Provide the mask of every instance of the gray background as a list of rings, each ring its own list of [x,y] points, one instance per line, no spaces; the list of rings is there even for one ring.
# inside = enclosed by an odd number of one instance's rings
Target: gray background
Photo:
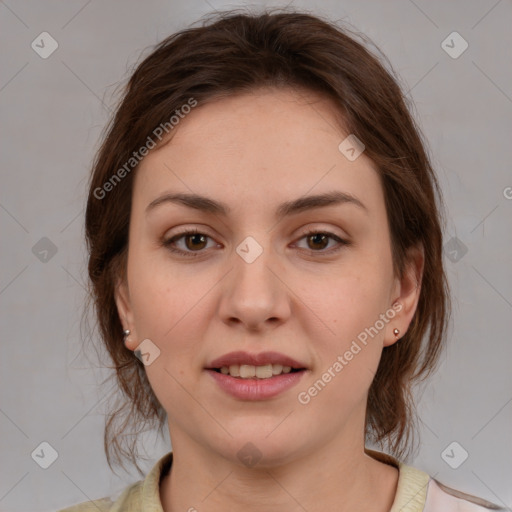
[[[82,351],[80,320],[85,295],[86,263],[83,229],[86,182],[92,158],[115,98],[114,89],[151,45],[216,8],[250,5],[198,0],[170,1],[0,1],[0,42],[3,49],[0,84],[2,130],[0,216],[2,239],[0,290],[2,330],[0,437],[0,511],[45,511],[112,494],[139,478],[135,473],[112,475],[103,454],[102,431],[108,384],[101,388],[97,383],[108,374],[99,367],[91,346]],[[422,420],[420,450],[407,462],[428,472],[446,484],[510,507],[512,503],[512,379],[511,375],[512,241],[512,176],[510,168],[512,124],[511,1],[463,1],[294,1],[291,5],[336,19],[346,20],[367,35],[382,49],[402,78],[404,88],[415,103],[445,195],[447,214],[446,241],[456,237],[446,249],[446,265],[454,297],[454,311],[448,349],[438,372],[417,396]],[[42,31],[48,31],[60,46],[44,60],[30,46]],[[30,455],[45,440],[58,452],[58,458],[46,471]],[[451,58],[440,44],[455,30],[470,44],[458,58]],[[170,447],[149,434],[146,445],[147,469]],[[456,469],[451,469],[441,454],[454,440],[460,444],[449,454],[456,463],[465,449],[470,456]],[[280,3],[262,2],[251,6],[284,6]]]

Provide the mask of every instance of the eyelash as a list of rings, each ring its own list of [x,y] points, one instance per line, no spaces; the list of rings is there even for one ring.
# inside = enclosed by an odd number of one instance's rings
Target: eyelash
[[[163,240],[162,245],[166,247],[170,251],[186,257],[200,257],[205,250],[195,251],[184,251],[171,246],[178,240],[189,235],[199,234],[204,235],[208,238],[212,238],[197,229],[191,229],[177,234],[167,240]],[[350,245],[350,242],[339,237],[333,233],[327,231],[317,230],[310,230],[301,236],[300,240],[312,235],[323,234],[339,243],[340,245],[334,249],[314,251],[312,250],[303,249],[311,254],[330,255],[339,252],[344,247]]]

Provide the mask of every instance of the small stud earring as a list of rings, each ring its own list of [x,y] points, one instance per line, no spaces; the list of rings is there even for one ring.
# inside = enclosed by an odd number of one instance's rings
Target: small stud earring
[[[399,329],[395,328],[393,331],[393,334],[396,336],[398,336],[400,332]]]
[[[130,335],[131,331],[129,329],[125,329],[127,330],[124,330],[124,340],[125,346],[129,335]]]

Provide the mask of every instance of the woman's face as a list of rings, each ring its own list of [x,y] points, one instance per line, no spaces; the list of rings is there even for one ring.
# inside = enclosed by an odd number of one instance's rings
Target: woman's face
[[[132,330],[130,348],[134,349],[145,339],[141,349],[152,388],[168,415],[173,447],[187,443],[241,464],[251,457],[268,464],[282,463],[338,440],[363,441],[367,392],[379,363],[382,348],[395,342],[394,327],[404,334],[415,310],[419,291],[413,279],[398,281],[393,274],[390,239],[383,192],[376,169],[368,158],[339,145],[349,135],[341,132],[333,114],[334,106],[325,99],[311,94],[301,96],[292,91],[264,89],[196,107],[178,123],[171,142],[150,153],[140,164],[134,182],[126,282],[119,288],[116,300],[124,327]],[[283,358],[291,358],[301,370],[265,378],[291,363]],[[201,196],[204,200],[170,200],[174,194]],[[339,197],[331,203],[307,199],[326,194]],[[219,357],[241,351],[247,355],[216,362]],[[237,378],[237,362],[244,377],[257,370],[259,378]],[[231,365],[232,376],[219,368]],[[198,232],[181,238],[184,231]]]

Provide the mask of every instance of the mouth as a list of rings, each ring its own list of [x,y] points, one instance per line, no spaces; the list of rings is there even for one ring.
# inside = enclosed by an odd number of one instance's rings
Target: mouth
[[[303,372],[308,369],[304,364],[284,354],[276,352],[262,352],[257,354],[253,354],[243,351],[238,351],[229,353],[215,359],[208,364],[205,369],[213,372],[239,380],[257,380],[274,379],[281,376],[296,373]]]
[[[297,386],[309,369],[305,364],[285,354],[271,351],[256,353],[249,353],[245,351],[237,351],[223,355],[208,363],[205,369],[216,384],[218,388],[233,398],[244,401],[254,401],[271,399],[279,396]]]

